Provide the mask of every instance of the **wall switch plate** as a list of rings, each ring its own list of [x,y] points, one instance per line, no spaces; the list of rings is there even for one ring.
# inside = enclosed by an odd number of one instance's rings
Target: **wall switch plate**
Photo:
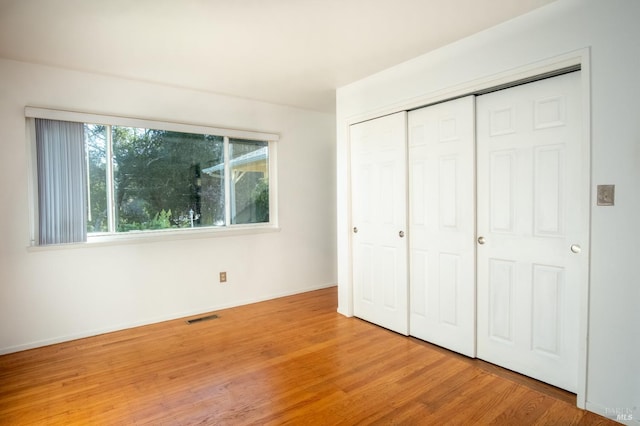
[[[227,273],[225,272],[220,272],[219,275],[219,279],[220,283],[224,283],[227,282]]]
[[[597,185],[597,206],[613,206],[615,199],[615,185]]]

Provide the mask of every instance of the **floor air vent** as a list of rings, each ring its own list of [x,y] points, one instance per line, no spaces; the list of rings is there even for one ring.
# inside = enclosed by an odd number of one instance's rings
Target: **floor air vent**
[[[188,324],[192,324],[201,322],[215,319],[219,318],[218,315],[214,314],[210,315],[208,315],[206,316],[188,320],[185,322]]]

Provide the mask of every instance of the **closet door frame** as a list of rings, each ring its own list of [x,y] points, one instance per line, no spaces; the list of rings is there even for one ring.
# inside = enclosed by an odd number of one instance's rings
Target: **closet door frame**
[[[454,86],[409,97],[404,101],[388,103],[380,102],[366,113],[349,116],[338,123],[340,134],[345,135],[346,144],[341,147],[338,156],[338,263],[339,297],[338,312],[348,317],[353,316],[353,301],[351,213],[351,184],[349,127],[353,124],[401,111],[408,111],[469,95],[476,95],[559,74],[568,69],[578,70],[582,72],[582,142],[586,149],[587,161],[590,165],[591,145],[591,104],[590,83],[591,79],[590,62],[590,48],[584,48],[533,63],[514,67],[500,73],[489,75]],[[580,286],[578,380],[576,405],[580,408],[586,408],[586,388],[588,348],[588,323],[589,279]],[[591,169],[586,169],[581,178],[590,183],[587,196],[589,200],[589,231],[591,234],[591,209],[595,198],[594,189],[591,179]],[[583,253],[589,257],[591,247],[583,247]],[[346,182],[346,188],[341,186]],[[590,269],[588,273],[590,279]]]

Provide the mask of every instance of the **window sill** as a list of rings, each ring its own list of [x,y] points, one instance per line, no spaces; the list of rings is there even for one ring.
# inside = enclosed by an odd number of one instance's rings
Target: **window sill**
[[[33,245],[26,248],[30,252],[34,252],[63,249],[72,249],[143,243],[152,242],[210,238],[228,237],[260,234],[267,233],[279,232],[280,228],[275,225],[261,225],[241,225],[229,227],[186,229],[175,230],[175,229],[144,231],[130,231],[125,233],[92,235],[88,236],[87,242],[49,245]]]

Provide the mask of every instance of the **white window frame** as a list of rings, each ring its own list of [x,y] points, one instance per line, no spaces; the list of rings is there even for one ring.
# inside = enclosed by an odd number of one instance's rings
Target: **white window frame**
[[[277,203],[277,143],[280,135],[272,133],[222,128],[200,125],[106,115],[33,107],[26,107],[25,112],[30,163],[29,183],[30,235],[30,246],[34,249],[47,249],[99,243],[115,244],[145,240],[158,240],[211,237],[215,236],[252,234],[257,233],[279,231]],[[93,233],[88,235],[86,243],[38,246],[38,197],[36,161],[35,118],[115,126],[142,128],[220,136],[224,137],[225,151],[225,178],[230,172],[229,168],[228,149],[229,139],[242,139],[264,141],[268,142],[269,192],[269,223],[231,224],[229,214],[230,210],[228,185],[225,185],[225,226],[210,226],[194,228],[150,230],[122,232]],[[113,209],[113,199],[109,203]]]

